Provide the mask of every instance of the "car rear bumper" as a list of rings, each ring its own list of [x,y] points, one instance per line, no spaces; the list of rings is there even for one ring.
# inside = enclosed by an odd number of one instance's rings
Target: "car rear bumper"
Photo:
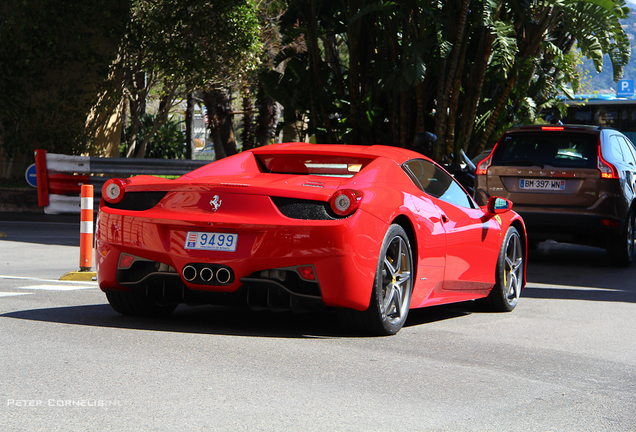
[[[383,233],[387,230],[385,224],[370,214],[360,211],[349,218],[336,221],[298,221],[281,217],[275,224],[271,222],[260,225],[239,223],[214,226],[208,223],[161,219],[111,213],[107,209],[99,213],[96,234],[96,267],[99,286],[102,291],[140,289],[169,289],[174,296],[179,291],[196,294],[196,298],[229,296],[230,292],[237,294],[249,288],[264,288],[269,297],[269,291],[281,292],[292,297],[318,300],[327,306],[338,306],[363,310],[368,307]],[[239,236],[236,251],[230,252],[184,249],[187,231],[203,231],[235,233]],[[222,278],[219,283],[205,283],[199,276],[187,281],[183,270],[189,266],[195,267],[199,273],[206,266],[216,272],[221,268],[229,269],[232,278]],[[136,258],[134,271],[123,270],[118,266],[122,252]],[[298,267],[311,266],[315,271],[316,281],[299,280]],[[262,271],[283,270],[290,279],[281,282],[278,271],[272,277]],[[179,302],[188,301],[185,294]]]

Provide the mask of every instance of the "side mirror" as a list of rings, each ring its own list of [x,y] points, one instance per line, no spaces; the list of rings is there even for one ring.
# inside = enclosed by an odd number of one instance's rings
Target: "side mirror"
[[[497,214],[504,213],[511,210],[513,206],[512,201],[500,197],[492,196],[488,199],[487,208],[487,212],[493,214]]]

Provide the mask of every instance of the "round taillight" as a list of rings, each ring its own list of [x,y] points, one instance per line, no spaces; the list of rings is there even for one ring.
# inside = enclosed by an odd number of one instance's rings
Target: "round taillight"
[[[106,181],[102,189],[102,195],[106,201],[112,204],[118,203],[124,198],[126,182],[123,179],[113,178]]]
[[[331,209],[339,216],[348,216],[355,212],[358,207],[359,199],[361,196],[360,192],[354,190],[346,189],[342,189],[344,190],[339,190],[331,197],[330,202]]]

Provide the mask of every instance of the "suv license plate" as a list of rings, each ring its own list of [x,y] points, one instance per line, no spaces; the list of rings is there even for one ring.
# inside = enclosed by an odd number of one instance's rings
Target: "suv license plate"
[[[520,179],[520,188],[528,190],[565,190],[566,180],[551,180],[529,179]]]
[[[238,234],[228,233],[200,232],[187,232],[184,249],[190,249],[207,250],[220,251],[235,252],[238,239]]]

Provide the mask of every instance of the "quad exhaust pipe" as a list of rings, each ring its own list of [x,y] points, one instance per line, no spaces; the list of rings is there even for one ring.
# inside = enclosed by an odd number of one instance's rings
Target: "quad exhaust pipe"
[[[228,268],[222,267],[217,272],[217,276],[216,274],[217,279],[219,282],[224,284],[229,282],[230,281],[232,277],[232,273],[231,272]]]
[[[233,271],[228,267],[215,265],[201,264],[187,264],[182,271],[182,275],[185,280],[193,283],[213,285],[223,285],[231,283],[233,280]]]
[[[214,272],[208,267],[202,268],[199,274],[201,278],[202,279],[207,282],[211,281],[214,277]]]
[[[186,266],[185,266],[182,272],[184,279],[190,282],[194,280],[197,276],[197,270],[192,265],[188,265]]]

